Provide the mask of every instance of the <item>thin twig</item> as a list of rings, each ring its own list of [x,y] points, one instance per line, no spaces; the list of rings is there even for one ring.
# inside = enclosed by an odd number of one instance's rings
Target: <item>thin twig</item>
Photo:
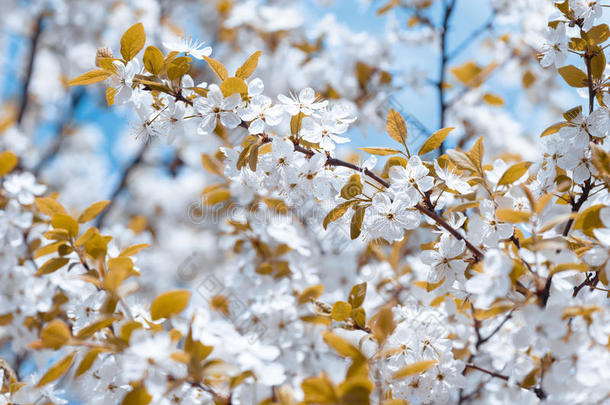
[[[492,28],[496,15],[495,10],[493,10],[487,20],[480,26],[476,29],[471,32],[469,36],[465,39],[450,52],[447,58],[449,61],[452,60],[468,47],[479,36]]]
[[[476,260],[481,260],[484,256],[483,252],[466,239],[462,234],[452,227],[437,213],[435,211],[425,207],[418,203],[414,207],[423,214],[429,217],[459,240],[463,240],[468,248],[474,255]],[[386,188],[390,187],[389,183],[368,169],[363,169],[357,165],[335,158],[330,157],[327,157],[326,165],[346,167],[359,172],[363,173]],[[294,147],[296,151],[312,156],[314,152],[295,143]]]
[[[68,132],[68,128],[75,114],[76,110],[80,103],[84,100],[85,92],[83,89],[79,89],[70,95],[70,101],[68,109],[58,127],[57,135],[55,137],[52,144],[41,158],[36,166],[34,167],[33,172],[37,176],[43,168],[57,155],[65,139]]]
[[[34,30],[30,39],[30,51],[28,59],[28,63],[26,69],[26,73],[23,86],[21,99],[16,122],[17,124],[21,124],[27,108],[29,100],[29,89],[33,72],[37,47],[42,30],[42,25],[44,14],[40,14],[35,23]]]
[[[143,157],[149,146],[151,142],[145,142],[142,146],[138,153],[132,162],[127,166],[123,170],[119,184],[114,191],[110,198],[110,202],[102,212],[96,219],[95,226],[99,228],[103,226],[106,215],[110,212],[116,201],[119,195],[127,186],[128,178],[130,174],[142,161]]]
[[[456,4],[456,0],[451,0],[445,5],[443,20],[441,28],[440,48],[441,56],[439,78],[437,85],[438,91],[439,114],[440,114],[439,120],[440,124],[439,128],[444,128],[445,124],[445,117],[446,105],[444,89],[445,89],[445,83],[446,66],[449,59],[447,47],[447,36],[449,29],[449,22],[453,11]],[[440,146],[440,155],[444,154],[445,149],[444,146],[444,142]]]

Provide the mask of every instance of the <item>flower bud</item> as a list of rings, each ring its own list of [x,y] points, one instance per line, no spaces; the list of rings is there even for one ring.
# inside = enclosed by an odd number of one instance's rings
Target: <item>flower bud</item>
[[[111,49],[107,47],[101,47],[103,48],[98,48],[96,53],[95,64],[97,67],[101,67],[100,64],[100,59],[105,58],[113,58],[113,55]]]

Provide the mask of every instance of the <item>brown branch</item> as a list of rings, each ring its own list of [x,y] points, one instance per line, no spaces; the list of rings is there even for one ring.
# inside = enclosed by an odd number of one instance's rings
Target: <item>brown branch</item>
[[[16,123],[21,124],[29,102],[29,89],[33,72],[36,53],[37,46],[39,41],[42,30],[42,25],[44,14],[40,14],[35,23],[34,30],[30,39],[30,51],[28,59],[28,63],[26,69],[26,73],[22,91],[22,95],[19,108]]]
[[[447,47],[447,36],[449,29],[449,22],[456,4],[456,0],[450,0],[445,6],[443,20],[441,28],[440,48],[441,56],[439,78],[437,85],[438,91],[439,115],[440,115],[439,119],[440,123],[439,128],[445,128],[445,112],[447,107],[445,99],[445,83],[446,68],[449,58]],[[440,155],[445,154],[444,141],[440,146]]]
[[[593,86],[593,81],[591,65],[591,59],[594,57],[587,50],[584,55],[585,64],[587,69],[587,74],[589,102],[589,115],[593,112],[594,108],[595,94],[595,90]],[[591,177],[585,181],[580,197],[575,203],[572,198],[572,212],[577,213],[588,198],[592,187]],[[538,293],[540,300],[540,306],[545,307],[548,301],[552,284],[553,273],[547,279],[544,288],[540,291]],[[562,233],[563,237],[567,237],[574,222],[574,218],[570,218],[567,223]],[[580,26],[582,31],[582,23],[577,24]]]
[[[83,89],[79,89],[70,95],[70,100],[68,109],[58,126],[58,130],[54,140],[53,140],[51,145],[33,169],[33,174],[38,175],[43,168],[57,155],[60,150],[68,132],[68,129],[73,119],[76,110],[79,105],[85,98],[85,93]]]
[[[574,287],[572,297],[575,298],[579,294],[580,290],[587,286],[589,286],[591,290],[593,290],[599,281],[599,273],[596,272],[593,278],[590,278],[588,274],[586,275],[586,279],[580,284],[579,285]]]
[[[466,364],[466,368],[468,368],[476,370],[482,372],[491,376],[497,378],[501,379],[505,381],[509,381],[509,377],[505,375],[489,370],[486,369],[471,363],[467,363],[469,364]]]
[[[476,260],[481,260],[484,256],[483,252],[467,240],[464,236],[451,226],[437,213],[433,210],[425,207],[420,204],[418,204],[414,207],[423,214],[429,217],[459,240],[463,240],[468,248],[473,254]],[[327,159],[326,164],[330,166],[337,166],[346,167],[359,172],[363,173],[386,188],[390,188],[390,183],[381,178],[371,171],[367,169],[364,169],[354,164],[335,158],[328,156]],[[306,154],[308,156],[312,156],[314,152],[295,143],[294,147],[296,151]],[[267,138],[262,142],[268,142],[271,140]]]
[[[110,199],[110,202],[96,219],[95,226],[99,228],[103,226],[106,216],[110,211],[115,204],[118,197],[121,192],[126,188],[129,175],[142,161],[144,155],[150,144],[150,142],[145,142],[138,153],[132,162],[123,170],[119,184],[113,193]]]

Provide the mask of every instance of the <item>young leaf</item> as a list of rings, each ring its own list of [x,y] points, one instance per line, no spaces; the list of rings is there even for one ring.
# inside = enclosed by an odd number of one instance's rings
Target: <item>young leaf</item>
[[[604,71],[606,67],[606,60],[604,52],[601,48],[597,47],[595,56],[591,60],[591,72],[593,77],[597,79],[601,79],[603,75]]]
[[[325,230],[330,222],[334,222],[345,214],[350,207],[352,205],[358,201],[353,200],[344,202],[338,205],[329,212],[326,216],[323,221],[323,226]]]
[[[530,166],[531,166],[532,162],[520,162],[515,164],[514,164],[506,170],[498,182],[498,185],[508,185],[513,183],[518,180],[524,175],[525,175]]]
[[[148,46],[145,51],[143,58],[144,66],[148,72],[154,75],[159,75],[163,67],[164,58],[162,53],[157,47],[153,46]]]
[[[37,276],[53,273],[65,265],[69,262],[69,258],[51,258],[41,266],[36,273]]]
[[[66,212],[64,208],[57,200],[47,197],[38,197],[35,199],[35,203],[38,209],[44,214],[51,217],[55,214],[65,214]]]
[[[4,176],[13,170],[16,166],[18,162],[18,159],[15,153],[9,150],[0,153],[0,177]]]
[[[114,105],[114,97],[117,91],[115,88],[111,87],[110,87],[106,89],[105,95],[108,107]]]
[[[156,297],[151,306],[151,316],[152,320],[157,320],[163,318],[167,318],[180,313],[186,308],[190,299],[190,292],[186,290],[174,290],[163,293]]]
[[[441,146],[441,145],[447,137],[450,132],[455,128],[453,127],[444,128],[439,130],[430,136],[425,142],[419,150],[418,155],[422,155],[430,152],[436,149]]]
[[[54,381],[58,379],[68,371],[73,362],[73,360],[77,352],[75,351],[60,361],[49,368],[49,369],[43,376],[38,383],[36,387],[41,387]]]
[[[121,40],[121,48],[120,52],[126,62],[128,62],[136,56],[144,46],[146,41],[145,31],[142,23],[137,23],[128,29],[124,34]]]
[[[438,362],[435,360],[423,360],[408,365],[395,372],[393,376],[394,379],[401,379],[412,375],[424,373]]]
[[[463,64],[452,68],[451,71],[456,78],[463,84],[467,86],[475,86],[479,81],[479,75],[482,73],[483,69],[474,62],[467,62]]]
[[[362,282],[364,283],[357,284],[353,286],[350,292],[348,301],[353,306],[351,307],[356,308],[361,307],[365,299],[367,288],[367,282]]]
[[[152,400],[152,396],[149,394],[144,386],[140,384],[133,389],[125,395],[120,405],[148,405]]]
[[[588,87],[588,82],[587,75],[583,71],[572,65],[568,65],[560,68],[558,70],[559,73],[570,86],[575,87]]]
[[[386,125],[386,129],[388,133],[393,139],[402,144],[405,144],[407,137],[407,127],[406,123],[404,119],[398,112],[391,108],[387,116]]]
[[[257,66],[259,58],[261,54],[261,51],[256,51],[245,61],[243,65],[238,68],[235,74],[236,78],[247,79],[253,73]]]
[[[80,76],[69,81],[68,85],[72,86],[85,85],[93,84],[104,80],[111,76],[111,72],[104,70],[99,70],[94,70],[86,73]]]
[[[483,101],[484,101],[488,104],[494,106],[502,106],[504,105],[504,101],[500,96],[490,93],[486,93],[483,97]]]
[[[77,236],[79,231],[79,227],[78,223],[75,219],[70,216],[66,214],[54,214],[51,219],[51,223],[54,228],[66,230],[70,236],[75,237]]]
[[[400,153],[401,152],[393,148],[383,147],[364,147],[359,149],[362,150],[368,153],[375,155],[383,156],[392,155]]]
[[[333,306],[331,314],[331,318],[336,321],[340,322],[344,321],[349,318],[352,308],[351,304],[341,301],[337,301]]]
[[[101,201],[92,204],[86,209],[82,212],[78,219],[78,223],[85,223],[92,220],[99,215],[110,202],[111,201]]]
[[[297,301],[298,305],[302,305],[318,298],[321,296],[324,290],[324,287],[321,283],[316,285],[310,286],[303,290],[299,295]]]
[[[393,317],[393,313],[390,307],[384,306],[374,317],[375,320],[372,326],[373,332],[377,340],[380,345],[385,341],[388,336],[392,333],[396,326],[396,324]]]
[[[507,208],[501,208],[496,211],[496,216],[499,221],[510,223],[519,223],[528,222],[532,214],[531,212],[523,211],[517,211]]]
[[[540,136],[540,137],[544,137],[558,132],[561,128],[569,125],[569,123],[567,122],[560,122],[552,125],[545,129]]]
[[[586,37],[596,45],[598,45],[606,41],[610,36],[610,32],[607,24],[601,24],[591,28],[586,34]]]
[[[207,56],[202,56],[211,68],[221,80],[225,81],[228,77],[228,72],[225,66],[220,62]]]
[[[103,350],[99,348],[93,348],[85,354],[78,367],[75,373],[75,379],[82,375],[90,369],[93,365],[98,356]]]
[[[220,88],[222,92],[225,97],[229,97],[231,95],[236,93],[241,94],[247,94],[248,90],[247,84],[243,79],[236,77],[228,78],[221,83]]]
[[[364,216],[366,208],[364,206],[360,206],[356,208],[356,209],[352,217],[350,228],[350,235],[351,239],[356,239],[360,234]]]
[[[71,339],[71,333],[69,328],[63,321],[56,319],[46,324],[41,331],[40,336],[43,347],[55,350],[59,349]]]
[[[331,332],[325,332],[323,336],[323,340],[338,354],[343,357],[357,358],[363,356],[358,349],[347,340]]]

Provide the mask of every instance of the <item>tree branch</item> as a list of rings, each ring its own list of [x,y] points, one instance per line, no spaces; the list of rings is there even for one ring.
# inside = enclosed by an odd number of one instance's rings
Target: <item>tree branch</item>
[[[439,114],[440,114],[439,120],[440,122],[439,128],[445,128],[445,118],[446,104],[444,91],[445,83],[446,66],[449,59],[447,47],[447,36],[449,29],[449,22],[457,0],[450,0],[445,6],[443,19],[441,29],[440,47],[441,55],[439,78],[437,85],[438,91]],[[445,154],[444,141],[440,146],[440,155]]]
[[[134,159],[128,166],[124,168],[121,177],[119,184],[114,191],[110,198],[110,202],[101,213],[97,218],[95,222],[95,226],[99,228],[103,226],[106,215],[110,212],[112,208],[115,204],[118,197],[121,192],[126,188],[129,175],[142,161],[143,157],[149,146],[151,142],[145,142]]]
[[[494,9],[487,20],[480,26],[478,28],[471,32],[469,36],[465,39],[450,52],[447,58],[448,61],[452,60],[468,47],[476,38],[493,27],[493,24],[496,14]]]
[[[75,114],[75,112],[78,106],[84,98],[85,92],[83,89],[77,89],[70,97],[70,101],[68,109],[59,125],[57,134],[52,144],[41,158],[36,166],[34,167],[33,172],[37,176],[44,167],[57,155],[66,137],[68,131],[67,130]]]
[[[452,227],[436,212],[419,204],[418,203],[415,207],[418,211],[432,219],[440,226],[446,230],[459,240],[463,240],[468,248],[473,254],[477,261],[482,259],[485,255],[479,249],[470,242],[460,233]],[[390,188],[390,183],[381,178],[371,171],[367,169],[364,169],[354,164],[335,158],[328,156],[327,159],[326,164],[330,166],[339,166],[346,167],[359,172],[363,173],[386,188]],[[312,156],[314,152],[295,143],[294,147],[296,151]],[[263,142],[270,142],[269,138]]]
[[[42,30],[42,25],[44,14],[41,13],[38,17],[35,23],[34,30],[30,39],[30,50],[22,92],[22,95],[19,108],[16,123],[21,124],[28,105],[29,99],[28,94],[34,67],[37,46],[39,41]]]

